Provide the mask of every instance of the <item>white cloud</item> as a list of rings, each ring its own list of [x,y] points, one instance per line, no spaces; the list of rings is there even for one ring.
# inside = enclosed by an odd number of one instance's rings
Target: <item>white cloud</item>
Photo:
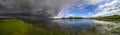
[[[84,9],[86,7],[81,7],[78,9]]]
[[[82,4],[80,4],[75,7],[83,7],[85,5]]]
[[[96,10],[102,10],[102,11],[97,13],[91,16],[100,16],[114,12],[115,12],[115,10],[113,11],[109,11],[116,8],[112,5],[119,3],[120,1],[116,0],[111,1],[113,2],[108,2],[109,1],[111,0],[80,0],[80,3],[77,4],[79,5],[75,7],[78,7],[80,9],[84,9],[85,7],[85,5],[94,5],[100,3],[104,1],[106,1],[107,3],[100,5],[99,6]],[[64,11],[63,12],[64,9],[58,14],[58,17],[60,15],[61,16],[65,16],[63,15],[60,14],[64,14],[62,13],[66,11]],[[67,17],[70,16],[76,16],[72,14],[68,14],[70,15],[66,15]],[[91,13],[87,14],[89,15],[93,14]],[[71,12],[69,11],[67,11],[67,12]],[[109,8],[109,6],[110,6],[110,7]],[[112,7],[111,8],[111,6],[112,6]],[[108,8],[105,8],[106,7]]]
[[[84,9],[85,8],[83,4],[80,4],[76,6],[78,9]]]
[[[100,3],[105,0],[88,0],[90,1],[86,0],[88,4],[92,4],[92,5]]]
[[[102,15],[110,13],[110,11],[109,13],[110,8],[105,8],[105,10],[104,8],[102,12],[99,12],[94,15],[91,15],[95,17],[98,16],[102,16]]]
[[[89,12],[88,15],[91,15],[93,13]]]
[[[120,11],[120,9],[113,10],[110,8],[106,8],[101,12],[99,12],[94,15],[92,15],[92,17],[103,16],[107,14],[108,14]],[[110,10],[111,10],[111,11],[110,12]]]
[[[78,7],[80,9],[84,9],[86,5],[94,5],[102,2],[103,1],[105,0],[88,0],[90,1],[86,0],[80,0],[80,2],[76,4],[79,4],[75,7]]]
[[[66,17],[75,17],[75,15],[73,14],[66,14],[65,18]]]
[[[99,5],[99,7],[95,10],[102,10],[102,11],[97,13],[91,16],[94,16],[92,17],[102,16],[106,14],[112,13],[115,12],[120,11],[120,9],[116,9],[118,8],[114,6],[116,4],[120,2],[120,1],[116,0],[114,0],[108,3],[102,4],[104,5]]]
[[[106,3],[102,5],[98,5],[100,6],[96,9],[103,9],[105,7],[111,6],[118,3],[119,1],[120,3],[120,1],[116,0],[111,1],[113,2]]]

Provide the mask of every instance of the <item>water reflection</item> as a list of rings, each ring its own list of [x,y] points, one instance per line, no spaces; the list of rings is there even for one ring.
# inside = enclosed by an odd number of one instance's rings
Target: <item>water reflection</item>
[[[41,27],[45,29],[52,30],[60,30],[70,32],[67,34],[76,35],[96,35],[94,34],[101,35],[107,35],[111,34],[111,29],[107,27],[109,26],[106,25],[113,23],[115,22],[100,21],[99,20],[85,19],[61,19],[59,20],[46,20],[48,21],[44,20],[45,21],[44,23],[42,19],[42,21],[40,20],[35,23],[36,22],[32,22],[33,24],[34,25],[39,28],[41,28]]]
[[[105,26],[98,27],[96,24],[97,23],[105,24],[106,23],[111,23],[109,22],[105,22],[96,20],[86,19],[66,19],[68,20],[64,19],[62,20],[53,20],[53,22],[55,22],[59,24],[62,28],[68,30],[68,31],[77,32],[77,34],[80,32],[82,32],[82,34],[91,33],[92,34],[96,33],[99,34],[105,34],[110,30]],[[84,31],[83,32],[83,30],[84,30]],[[86,31],[86,32],[85,33],[85,31]],[[91,32],[92,30],[92,33]]]
[[[54,20],[52,21],[58,23],[61,27],[67,30],[68,29],[76,31],[83,30],[81,29],[85,30],[91,28],[89,27],[94,27],[95,25],[92,21],[88,20],[78,19],[79,20],[75,19],[70,19],[66,20],[62,19],[64,20]],[[88,22],[85,22],[86,21]]]

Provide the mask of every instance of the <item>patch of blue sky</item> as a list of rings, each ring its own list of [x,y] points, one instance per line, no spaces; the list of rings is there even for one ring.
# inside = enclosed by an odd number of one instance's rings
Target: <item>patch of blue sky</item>
[[[103,10],[106,9],[106,11],[107,11],[107,9],[111,9],[112,10],[112,8],[114,8],[117,9],[120,8],[120,2],[116,3],[112,5],[109,4],[112,2],[113,3],[113,1],[115,1],[115,0],[104,0],[102,2],[99,3],[92,3],[92,2],[90,2],[91,4],[88,3],[85,3],[85,2],[79,2],[79,3],[77,3],[77,4],[69,8],[64,10],[64,11],[61,13],[61,15],[57,15],[61,17],[66,17],[67,16],[68,17],[69,15],[74,15],[74,16],[84,16],[84,17],[89,17],[93,15],[96,15],[97,16],[97,15],[100,16],[103,13],[103,17],[104,15],[115,14],[115,13],[119,13],[119,12],[115,12],[114,11],[112,13],[106,12],[104,13],[104,11]],[[103,7],[101,7],[102,9],[99,9],[100,6],[103,6]],[[116,0],[116,1],[120,1],[120,0]],[[97,1],[94,1],[94,2],[97,2]],[[101,12],[103,12],[101,13]],[[82,0],[83,1],[83,0]],[[85,1],[85,0],[84,1]],[[93,0],[92,0],[93,1]],[[108,11],[109,11],[109,10]]]

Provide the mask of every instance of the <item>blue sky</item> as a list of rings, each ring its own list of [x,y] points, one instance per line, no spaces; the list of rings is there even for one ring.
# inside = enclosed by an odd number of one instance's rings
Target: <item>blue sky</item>
[[[55,17],[67,17],[74,16],[87,17],[92,17],[105,16],[117,14],[119,14],[120,12],[119,13],[120,9],[119,10],[120,6],[120,0],[81,0],[73,6],[66,9],[65,9],[58,14],[59,15]]]

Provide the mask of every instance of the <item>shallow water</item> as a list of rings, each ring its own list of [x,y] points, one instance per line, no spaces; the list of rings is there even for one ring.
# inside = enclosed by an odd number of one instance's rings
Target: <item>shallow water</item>
[[[33,21],[28,20],[34,25],[32,26],[36,26],[38,28],[42,28],[50,30],[60,30],[69,32],[70,35],[109,35],[114,34],[112,35],[117,35],[119,34],[115,34],[111,32],[111,28],[113,27],[108,27],[107,25],[115,23],[113,22],[102,21],[90,19],[60,19],[58,20],[46,20],[48,21],[44,20],[39,21],[37,20],[38,21],[32,20]]]

